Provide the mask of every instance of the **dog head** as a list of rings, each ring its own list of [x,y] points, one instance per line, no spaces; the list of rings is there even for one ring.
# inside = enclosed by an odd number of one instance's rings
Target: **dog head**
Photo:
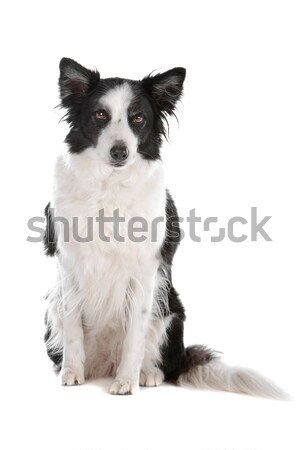
[[[175,68],[163,73],[152,76],[150,75],[140,81],[136,81],[119,78],[101,79],[98,71],[93,71],[86,68],[69,58],[63,58],[60,63],[60,72],[59,83],[61,104],[67,111],[65,118],[70,125],[70,131],[66,139],[71,153],[79,153],[88,148],[93,148],[99,155],[102,162],[117,169],[123,168],[134,163],[137,158],[152,160],[158,159],[162,138],[165,134],[165,127],[168,116],[174,114],[176,104],[181,96],[186,72],[184,68]]]

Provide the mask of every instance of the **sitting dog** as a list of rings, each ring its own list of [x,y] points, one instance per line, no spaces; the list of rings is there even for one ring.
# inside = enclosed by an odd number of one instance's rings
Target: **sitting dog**
[[[66,111],[65,118],[71,128],[66,138],[67,151],[56,161],[53,198],[45,210],[47,221],[44,241],[46,254],[57,259],[58,275],[57,284],[47,297],[46,330],[45,338],[48,354],[59,373],[63,385],[80,385],[89,377],[113,376],[110,394],[133,394],[140,386],[158,386],[164,381],[201,388],[205,387],[243,393],[273,397],[283,397],[283,392],[270,381],[253,371],[242,368],[230,368],[223,363],[215,352],[203,346],[185,347],[183,342],[185,311],[172,282],[172,261],[180,240],[179,220],[174,202],[165,185],[160,149],[165,136],[168,116],[174,115],[176,105],[182,95],[186,72],[184,68],[177,68],[136,81],[119,78],[102,79],[97,71],[89,70],[71,59],[63,58],[60,63],[59,85],[61,105]],[[152,233],[132,239],[128,234],[133,220],[145,229],[151,225]],[[115,228],[117,220],[119,225],[118,234]]]

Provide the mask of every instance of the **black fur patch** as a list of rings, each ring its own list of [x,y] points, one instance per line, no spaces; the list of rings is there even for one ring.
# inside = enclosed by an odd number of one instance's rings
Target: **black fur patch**
[[[186,348],[186,355],[185,359],[184,364],[181,370],[181,373],[186,373],[192,368],[200,365],[204,365],[208,363],[214,359],[218,358],[218,352],[210,349],[203,345],[193,345],[195,346],[190,346]]]
[[[180,226],[177,209],[175,205],[174,201],[171,195],[167,189],[166,216],[166,236],[163,245],[161,249],[161,253],[165,264],[169,267],[171,267],[173,259],[181,239],[181,233]]]
[[[63,356],[62,352],[58,351],[55,351],[47,346],[46,346],[48,358],[49,357],[53,363],[54,370],[57,374],[60,372],[62,365],[62,360]],[[49,339],[51,335],[51,327],[47,320],[47,314],[46,312],[45,319],[46,331],[44,337],[44,341],[46,344]]]
[[[166,381],[172,381],[178,378],[185,363],[186,352],[183,340],[185,315],[184,310],[178,295],[174,288],[172,287],[169,292],[169,302],[170,314],[176,313],[171,322],[167,331],[167,338],[165,343],[161,349],[162,361],[160,367],[164,373]]]
[[[53,221],[50,208],[50,201],[46,206],[44,212],[46,219],[46,228],[45,233],[43,239],[45,254],[48,256],[53,256],[58,253],[57,247],[57,243]]]
[[[178,294],[172,284],[172,264],[174,256],[180,241],[180,231],[178,213],[174,202],[169,192],[167,190],[166,217],[166,235],[165,240],[161,249],[161,254],[163,261],[164,274],[167,272],[168,284],[168,308],[164,312],[166,316],[170,314],[174,316],[167,331],[167,338],[165,344],[161,347],[162,362],[160,367],[164,374],[167,381],[175,380],[180,374],[185,361],[186,353],[183,340],[184,325],[185,315],[184,308],[181,302]]]

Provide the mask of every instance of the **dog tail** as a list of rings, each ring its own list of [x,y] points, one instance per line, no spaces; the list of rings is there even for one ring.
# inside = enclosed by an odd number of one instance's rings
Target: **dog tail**
[[[197,388],[201,389],[206,388],[245,394],[262,397],[285,400],[289,400],[289,395],[270,380],[257,372],[248,368],[227,366],[219,357],[218,353],[203,346],[191,346],[186,349],[186,358],[180,374],[175,381],[177,385]]]

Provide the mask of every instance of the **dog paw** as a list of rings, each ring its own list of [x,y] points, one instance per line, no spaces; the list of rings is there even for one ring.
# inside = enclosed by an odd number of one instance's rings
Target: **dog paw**
[[[123,378],[121,379],[115,379],[110,388],[109,393],[115,395],[127,395],[136,393],[138,390],[138,383],[128,379]]]
[[[80,385],[84,383],[84,375],[79,371],[74,370],[70,368],[63,368],[60,374],[61,384],[65,386],[67,386]]]
[[[151,387],[158,386],[162,384],[164,380],[164,375],[162,371],[158,368],[152,368],[152,369],[148,371],[144,371],[142,370],[140,374],[140,378],[139,382],[140,386],[144,386]]]

